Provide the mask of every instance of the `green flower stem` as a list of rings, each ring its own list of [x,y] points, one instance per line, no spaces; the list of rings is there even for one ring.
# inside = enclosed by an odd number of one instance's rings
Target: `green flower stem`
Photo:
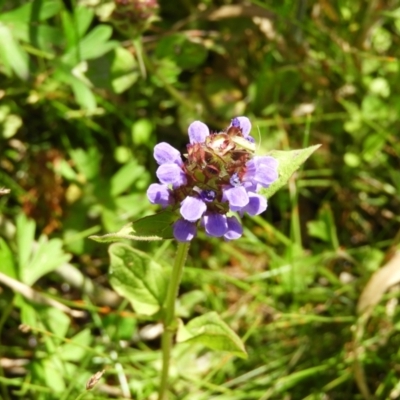
[[[175,304],[183,271],[189,248],[190,243],[178,243],[177,253],[171,276],[165,303],[163,323],[164,327],[162,338],[162,370],[159,391],[159,400],[167,400],[168,396],[168,385],[169,369],[171,350],[173,341],[173,337],[177,329],[177,326],[175,320]]]

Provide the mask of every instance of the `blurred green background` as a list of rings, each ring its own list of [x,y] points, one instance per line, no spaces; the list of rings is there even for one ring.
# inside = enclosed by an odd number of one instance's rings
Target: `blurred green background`
[[[180,0],[36,0],[32,1],[0,0],[0,188],[11,189],[0,200],[0,399],[101,399],[116,398],[155,399],[160,367],[159,323],[135,315],[128,304],[109,288],[107,246],[88,240],[87,236],[119,230],[126,223],[157,211],[146,199],[146,189],[155,179],[154,144],[165,140],[183,151],[187,142],[187,126],[194,120],[203,120],[213,131],[225,128],[234,116],[245,115],[251,119],[260,155],[271,149],[285,150],[323,144],[285,188],[271,198],[265,215],[244,219],[245,237],[230,243],[201,236],[192,244],[179,298],[179,316],[185,320],[215,310],[245,340],[249,358],[244,360],[198,347],[176,346],[173,353],[171,399],[199,400],[334,399],[400,399],[400,315],[397,307],[399,295],[400,149],[399,131],[400,97],[400,0],[284,0],[280,1]],[[166,261],[173,260],[175,244],[169,242],[135,243],[135,247]],[[85,384],[93,373],[104,370],[104,376],[93,390],[85,393]]]

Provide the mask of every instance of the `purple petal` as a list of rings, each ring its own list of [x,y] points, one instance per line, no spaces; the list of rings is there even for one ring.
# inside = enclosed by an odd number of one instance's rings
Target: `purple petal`
[[[262,186],[256,182],[249,181],[245,181],[244,183],[243,181],[243,186],[246,190],[249,194],[249,192],[253,192],[255,193],[259,191],[259,188],[260,190]]]
[[[154,147],[154,157],[158,164],[160,165],[168,163],[175,163],[181,166],[182,162],[182,161],[180,152],[169,144],[165,142],[161,142]]]
[[[152,204],[158,204],[162,206],[162,207],[166,207],[171,204],[173,204],[173,198],[170,190],[167,185],[164,185],[155,183],[150,185],[147,191],[147,196],[149,200]]]
[[[234,117],[231,121],[231,125],[229,125],[236,128],[240,128],[240,123],[239,119],[235,117],[235,119]]]
[[[268,186],[278,179],[278,162],[275,158],[268,156],[257,156],[259,157],[254,157],[257,167],[256,177],[256,181],[265,187]]]
[[[173,234],[176,240],[180,242],[188,242],[192,240],[196,234],[197,230],[197,229],[195,224],[185,220],[181,219],[179,219],[174,223],[173,228]]]
[[[210,236],[219,237],[223,236],[227,232],[228,228],[227,219],[226,215],[219,214],[209,212],[211,213],[206,213],[203,217],[203,221],[206,233]]]
[[[253,159],[249,160],[246,164],[246,171],[242,178],[244,180],[248,181],[252,181],[255,177],[257,170],[257,166],[255,160],[255,156]]]
[[[243,180],[252,182],[253,184],[258,183],[263,187],[267,187],[275,181],[278,177],[278,162],[275,158],[268,156],[257,156],[252,159],[246,163],[246,172],[243,177]]]
[[[227,240],[233,240],[237,239],[241,237],[243,233],[243,228],[241,224],[238,220],[237,218],[232,216],[227,218],[228,229],[226,233],[224,234],[224,238]]]
[[[198,143],[202,143],[205,141],[207,136],[209,136],[209,129],[206,124],[200,121],[195,121],[189,125],[188,131],[190,142],[191,144]]]
[[[176,164],[164,164],[160,165],[156,172],[156,174],[161,183],[166,184],[172,184],[174,188],[176,188],[186,184],[187,182],[186,176],[181,167]]]
[[[252,127],[250,120],[247,117],[243,116],[239,116],[241,117],[236,117],[236,118],[239,122],[242,133],[245,138],[249,135]]]
[[[183,218],[188,221],[193,222],[198,221],[207,209],[206,205],[201,199],[189,196],[182,201],[181,205],[180,212]]]
[[[228,189],[223,189],[223,197],[222,199],[229,202],[229,206],[236,207],[243,207],[247,205],[249,201],[249,198],[245,188],[243,186],[239,186],[237,187],[232,187]]]
[[[249,203],[240,211],[245,212],[246,212],[251,216],[259,215],[267,209],[267,201],[264,196],[254,193],[248,193],[249,197]]]

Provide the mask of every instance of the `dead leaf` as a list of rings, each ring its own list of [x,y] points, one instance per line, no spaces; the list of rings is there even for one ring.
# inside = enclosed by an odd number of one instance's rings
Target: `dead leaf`
[[[385,265],[372,275],[360,296],[357,306],[357,312],[362,313],[368,311],[372,311],[373,307],[378,304],[385,292],[392,286],[400,282],[400,251],[397,251],[391,260]]]

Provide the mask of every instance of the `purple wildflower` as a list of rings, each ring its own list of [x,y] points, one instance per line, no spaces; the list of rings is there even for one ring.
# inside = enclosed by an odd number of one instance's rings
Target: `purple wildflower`
[[[167,143],[159,143],[154,150],[154,157],[159,165],[156,174],[161,184],[150,184],[147,194],[151,203],[164,207],[171,206],[179,209],[180,218],[174,223],[173,230],[174,237],[179,241],[184,242],[191,241],[196,234],[198,226],[203,227],[208,236],[222,237],[226,240],[233,240],[241,237],[243,230],[239,220],[227,213],[238,212],[241,216],[246,213],[254,217],[267,209],[267,200],[256,192],[261,188],[270,186],[278,177],[278,161],[268,156],[254,156],[252,147],[244,145],[243,138],[254,143],[254,139],[250,136],[251,124],[247,117],[241,116],[232,119],[230,126],[224,131],[216,133],[210,132],[207,126],[199,121],[193,122],[188,129],[190,142],[187,146],[188,154],[183,162],[180,152]]]

